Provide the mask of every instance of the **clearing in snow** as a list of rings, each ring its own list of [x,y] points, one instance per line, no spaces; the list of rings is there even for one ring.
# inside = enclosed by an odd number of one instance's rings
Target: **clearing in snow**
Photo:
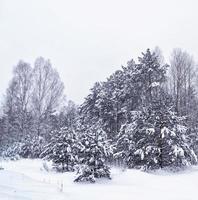
[[[112,168],[112,180],[100,179],[94,184],[86,183],[74,183],[75,173],[58,173],[50,171],[46,171],[46,166],[42,160],[38,160],[22,159],[24,160],[12,161],[2,161],[0,166],[4,167],[4,170],[0,170],[0,200],[61,200],[65,199],[70,200],[95,200],[99,199],[106,200],[181,200],[197,200],[197,194],[198,166],[184,172],[176,173],[169,173],[161,171],[151,174],[150,174],[136,170],[124,170],[116,168]]]

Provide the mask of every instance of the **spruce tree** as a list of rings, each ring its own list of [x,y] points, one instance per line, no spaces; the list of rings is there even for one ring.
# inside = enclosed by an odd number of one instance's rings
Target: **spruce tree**
[[[77,138],[75,133],[73,130],[66,128],[62,128],[58,131],[53,131],[53,135],[50,141],[45,147],[44,149],[45,149],[41,155],[41,157],[42,157],[48,160],[52,160],[54,168],[58,171],[74,171],[75,166],[77,163],[77,158],[78,160],[77,153]]]
[[[106,164],[108,156],[112,153],[112,151],[109,142],[108,142],[106,133],[97,125],[93,125],[84,131],[81,135],[79,143],[79,153],[78,151],[79,158],[79,164],[77,172],[77,176],[75,180],[74,179],[75,182],[84,181],[88,181],[94,183],[96,178],[102,178],[102,177],[111,179],[110,178],[110,169]]]

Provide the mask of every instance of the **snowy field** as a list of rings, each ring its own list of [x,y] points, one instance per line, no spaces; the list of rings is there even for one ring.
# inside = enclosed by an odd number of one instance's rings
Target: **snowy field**
[[[96,199],[105,200],[197,200],[198,174],[198,167],[194,167],[190,170],[180,173],[174,174],[162,172],[158,172],[154,174],[149,174],[135,170],[122,171],[121,169],[112,169],[112,180],[99,180],[94,184],[84,183],[74,183],[73,181],[75,174],[73,173],[63,173],[47,172],[43,166],[43,161],[39,160],[20,160],[18,161],[1,162],[0,166],[4,167],[4,170],[0,170],[0,200],[76,200],[98,200]]]

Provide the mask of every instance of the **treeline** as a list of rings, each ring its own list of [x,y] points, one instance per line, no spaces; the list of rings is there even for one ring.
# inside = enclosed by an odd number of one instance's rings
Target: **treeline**
[[[18,157],[43,158],[53,161],[55,169],[59,171],[72,171],[77,170],[78,175],[75,181],[85,180],[94,182],[96,178],[105,177],[110,178],[110,166],[118,163],[124,167],[141,169],[147,171],[163,168],[167,169],[178,170],[197,163],[198,149],[198,125],[197,118],[198,114],[197,75],[197,67],[192,57],[187,52],[175,48],[171,54],[170,65],[165,63],[161,51],[157,48],[152,51],[148,50],[139,57],[137,62],[132,60],[114,73],[104,82],[96,82],[82,105],[77,106],[72,102],[63,103],[63,85],[58,74],[48,61],[41,58],[36,59],[34,69],[28,64],[20,61],[14,69],[13,77],[8,88],[3,108],[3,115],[1,119],[1,151],[3,157]]]
[[[42,147],[50,138],[51,131],[72,123],[69,115],[74,118],[76,107],[71,101],[65,104],[64,99],[64,85],[60,78],[58,73],[52,66],[49,60],[46,60],[41,57],[36,59],[33,68],[29,64],[21,60],[13,69],[13,77],[10,82],[5,97],[3,104],[3,115],[0,122],[1,130],[1,150],[6,157],[8,153],[18,154],[23,157],[38,157],[42,151]]]

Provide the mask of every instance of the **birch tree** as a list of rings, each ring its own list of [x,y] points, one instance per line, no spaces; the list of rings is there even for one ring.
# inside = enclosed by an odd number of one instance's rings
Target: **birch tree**
[[[192,56],[191,56],[186,52],[180,49],[174,49],[171,55],[170,64],[171,62],[170,74],[171,88],[170,88],[175,102],[176,112],[180,115],[188,115],[191,111],[191,109],[193,101],[194,95],[195,97],[194,90],[194,83],[196,75],[195,67],[195,63]]]
[[[49,60],[45,60],[44,58],[40,57],[36,59],[33,71],[33,76],[34,88],[32,98],[32,106],[35,120],[36,132],[38,136],[41,136],[45,135],[50,128],[49,120],[49,116],[54,113],[57,109],[62,99],[63,95],[64,86],[60,79],[58,72],[53,68]]]
[[[30,121],[31,116],[30,103],[31,99],[32,85],[32,70],[31,66],[27,63],[23,61],[19,61],[19,62],[14,68],[13,73],[13,77],[7,90],[6,95],[4,107],[4,113],[6,120],[5,119],[6,123],[7,134],[10,138],[14,139],[16,137],[20,138],[21,139],[30,133],[31,125],[30,126],[31,120]],[[14,134],[12,138],[9,134]]]

